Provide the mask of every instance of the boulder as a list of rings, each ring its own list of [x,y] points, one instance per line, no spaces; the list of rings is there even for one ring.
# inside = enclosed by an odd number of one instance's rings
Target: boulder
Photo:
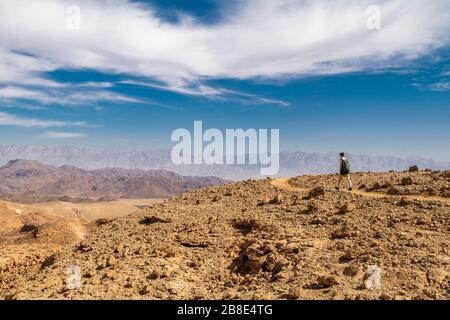
[[[274,197],[274,198],[269,201],[269,204],[282,204],[283,202],[283,197],[281,193],[280,193],[278,194]]]
[[[390,195],[400,195],[401,193],[401,191],[396,187],[392,187],[388,189],[387,194]]]
[[[294,286],[290,288],[287,294],[287,298],[290,299],[297,299],[301,297],[303,290],[301,286]]]
[[[340,209],[340,213],[349,213],[356,209],[356,205],[353,205],[355,204],[348,202],[350,203],[345,203]]]
[[[309,198],[313,198],[321,196],[325,194],[325,191],[323,187],[316,187],[309,192],[307,197]]]
[[[317,281],[317,283],[313,286],[316,288],[328,288],[339,283],[336,277],[334,276],[318,276]]]
[[[323,209],[318,203],[314,202],[310,202],[305,210],[304,210],[300,213],[307,214],[311,214],[319,212],[323,210]]]
[[[107,266],[110,267],[116,265],[117,261],[115,257],[111,255],[111,256],[108,257],[107,262]]]
[[[412,185],[413,183],[413,181],[411,177],[404,177],[403,179],[402,177],[401,184],[403,186]]]

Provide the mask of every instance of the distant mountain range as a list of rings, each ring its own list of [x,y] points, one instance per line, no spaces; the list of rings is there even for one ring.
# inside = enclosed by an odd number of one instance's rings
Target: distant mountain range
[[[260,178],[260,167],[256,165],[185,165],[177,166],[172,163],[170,156],[170,150],[124,150],[104,149],[89,147],[65,146],[0,146],[0,164],[15,159],[21,159],[36,160],[47,165],[58,166],[69,165],[88,170],[92,170],[111,167],[129,169],[154,170],[164,169],[188,176],[215,176],[225,179],[238,180],[252,178]],[[315,174],[336,172],[338,164],[337,153],[333,152],[325,153],[291,152],[280,152],[280,170],[277,176],[290,176],[304,174]],[[378,171],[403,170],[412,165],[417,165],[421,168],[440,169],[450,169],[450,162],[440,162],[423,158],[403,158],[387,156],[376,156],[349,154],[348,157],[354,171]]]
[[[67,165],[56,167],[46,165],[34,160],[12,160],[0,169],[0,199],[24,203],[57,200],[76,202],[97,200],[102,201],[124,198],[163,198],[186,192],[196,188],[224,183],[223,179],[212,177],[188,177],[164,170],[148,170],[111,168],[94,170],[90,171]]]

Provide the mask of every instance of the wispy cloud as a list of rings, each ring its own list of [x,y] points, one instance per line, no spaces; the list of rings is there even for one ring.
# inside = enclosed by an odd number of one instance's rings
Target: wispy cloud
[[[256,95],[229,89],[217,87],[213,87],[202,84],[184,84],[180,86],[176,86],[131,80],[123,80],[118,83],[124,84],[147,87],[167,91],[176,92],[181,94],[197,96],[203,96],[215,100],[220,100],[225,101],[234,100],[238,97],[241,102],[248,103],[272,104],[284,107],[291,105],[285,101],[267,98]]]
[[[44,104],[74,105],[91,104],[104,101],[120,103],[147,103],[146,101],[120,94],[102,90],[85,90],[81,91],[73,88],[56,90],[52,89],[41,90],[34,88],[32,89],[9,85],[0,89],[0,99],[7,100],[20,100],[35,101]]]
[[[428,89],[439,92],[450,91],[450,82],[446,81],[442,81],[428,85]]]
[[[112,101],[122,103],[147,103],[143,100],[107,91],[86,91],[84,92],[72,93],[65,95],[62,101],[63,103],[65,102],[68,104],[74,104],[93,103],[101,101]]]
[[[15,126],[27,128],[38,127],[38,128],[57,127],[87,127],[90,125],[87,123],[82,121],[76,122],[78,121],[65,121],[29,118],[20,117],[9,113],[4,112],[0,112],[0,126]]]
[[[64,84],[45,78],[44,73],[56,70],[59,66],[58,64],[47,59],[28,55],[16,52],[14,48],[6,46],[1,40],[2,45],[0,45],[0,83],[13,84],[15,83],[41,86],[57,88],[65,86]],[[0,35],[0,39],[4,39],[4,33],[8,30],[0,29],[3,31]],[[1,10],[0,15],[5,14]],[[1,3],[0,7],[4,4],[5,3]],[[14,32],[13,30],[9,30],[10,32]]]
[[[38,101],[44,103],[50,103],[56,100],[48,95],[41,92],[14,86],[7,86],[0,89],[0,99],[4,99],[8,100],[15,99],[31,100]]]
[[[219,97],[223,94],[223,90],[219,88],[216,88],[202,84],[196,84],[187,82],[182,80],[171,84],[148,82],[132,80],[123,80],[118,83],[125,84],[146,87],[157,89],[165,91],[170,91],[188,95],[202,96],[213,97]]]
[[[19,109],[31,111],[38,111],[47,110],[47,108],[43,106],[39,105],[16,102],[16,100],[14,103],[10,104],[6,104],[4,103],[0,104],[0,108],[17,109]]]
[[[244,102],[252,103],[256,103],[269,104],[276,105],[282,107],[286,107],[290,105],[290,103],[282,100],[279,100],[262,97],[254,94],[250,94],[234,90],[224,89],[223,88],[223,92],[228,94],[232,96],[242,97],[245,101]]]
[[[88,81],[90,82],[85,82],[77,84],[73,84],[71,85],[82,87],[101,88],[110,88],[114,86],[114,83],[110,82],[98,82]]]
[[[68,0],[50,0],[31,2],[27,0],[2,0],[0,6],[0,83],[19,84],[25,83],[56,88],[64,85],[44,77],[47,72],[63,68],[74,70],[85,69],[145,78],[162,84],[153,87],[186,94],[218,97],[217,89],[202,84],[205,79],[271,79],[334,74],[360,71],[389,69],[394,58],[397,66],[428,54],[432,49],[449,44],[450,22],[447,14],[450,10],[450,2],[446,0],[381,0],[375,2],[381,7],[382,27],[378,32],[366,28],[367,16],[366,9],[373,4],[372,0],[329,1],[325,0],[288,0],[282,1],[264,0],[232,1],[219,22],[212,25],[204,25],[194,18],[186,15],[178,22],[172,23],[162,20],[150,6],[132,1],[78,0],[82,16],[81,30],[66,29],[66,8],[74,3]],[[108,84],[98,84],[105,89]]]
[[[41,134],[41,138],[52,139],[67,139],[82,138],[87,137],[87,135],[83,133],[71,132],[59,132],[49,131],[42,135]]]

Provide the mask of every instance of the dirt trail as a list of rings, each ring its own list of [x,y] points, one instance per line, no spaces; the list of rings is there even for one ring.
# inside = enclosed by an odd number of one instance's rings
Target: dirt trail
[[[404,198],[412,200],[427,201],[437,201],[444,202],[450,205],[450,199],[448,198],[437,196],[412,195],[389,195],[384,193],[370,192],[365,191],[361,190],[356,190],[354,189],[351,191],[341,189],[340,191],[371,198],[384,198],[388,197],[399,198],[399,199]],[[285,178],[277,178],[272,181],[272,185],[280,189],[288,191],[299,192],[308,192],[311,190],[308,188],[304,188],[293,186],[289,183],[290,177]]]
[[[75,236],[79,238],[79,241],[84,240],[87,234],[87,232],[86,221],[80,220],[78,220],[73,226],[72,230]]]

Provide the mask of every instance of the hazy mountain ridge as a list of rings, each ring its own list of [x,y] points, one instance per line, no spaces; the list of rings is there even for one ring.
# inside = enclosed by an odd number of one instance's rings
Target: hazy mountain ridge
[[[236,180],[260,177],[260,167],[256,165],[186,165],[176,166],[171,162],[170,150],[126,150],[104,149],[89,147],[67,146],[0,146],[0,164],[4,164],[13,159],[25,159],[36,160],[47,165],[58,166],[68,165],[88,170],[93,170],[111,167],[119,168],[148,170],[163,169],[189,176],[215,176],[223,178]],[[303,174],[331,173],[336,172],[338,163],[336,152],[320,153],[296,152],[280,152],[280,168],[278,176],[289,176]],[[405,158],[386,156],[353,155],[349,154],[348,157],[351,162],[353,171],[375,171],[403,170],[414,164],[422,168],[438,169],[442,170],[450,168],[450,162],[442,162],[429,159],[415,157]]]
[[[224,180],[213,177],[192,177],[182,176],[175,173],[163,170],[149,170],[110,168],[94,170],[90,171],[67,165],[56,167],[45,165],[35,160],[12,160],[0,169],[0,197],[7,200],[23,202],[45,201],[61,199],[73,201],[83,199],[108,200],[124,198],[164,198],[185,192],[196,188],[223,183]]]

